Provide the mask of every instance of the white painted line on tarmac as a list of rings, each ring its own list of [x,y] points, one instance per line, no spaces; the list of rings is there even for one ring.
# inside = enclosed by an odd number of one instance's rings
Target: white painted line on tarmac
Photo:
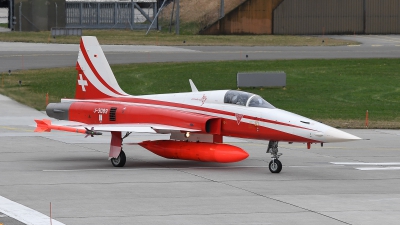
[[[0,212],[21,222],[26,224],[27,225],[46,225],[50,224],[50,218],[47,216],[39,212],[27,207],[15,202],[1,196],[0,197]],[[51,221],[53,225],[66,225],[62,223],[53,219]]]
[[[346,45],[349,47],[357,47],[361,45],[359,45]]]
[[[359,168],[355,168],[358,170],[368,171],[381,170],[400,170],[400,167],[361,167]]]
[[[400,162],[394,162],[378,163],[371,163],[355,162],[330,162],[331,164],[340,165],[358,165],[356,166],[363,165],[368,165],[372,166],[370,165],[377,166],[391,166],[400,165]]]
[[[383,45],[381,45],[370,45],[373,47],[379,47]]]
[[[299,168],[322,168],[329,167],[327,168],[331,167],[344,166],[342,165],[325,165],[321,166],[317,165],[319,166],[282,166],[284,167]]]

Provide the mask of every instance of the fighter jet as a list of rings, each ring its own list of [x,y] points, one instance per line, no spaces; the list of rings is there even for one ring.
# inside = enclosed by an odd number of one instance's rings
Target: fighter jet
[[[75,99],[61,99],[61,103],[49,103],[46,109],[47,116],[60,120],[70,121],[70,125],[56,125],[47,119],[35,120],[37,124],[36,132],[48,132],[52,129],[82,133],[92,137],[107,132],[111,132],[111,137],[109,155],[112,165],[116,167],[123,167],[126,162],[126,156],[122,148],[123,140],[131,134],[138,133],[153,133],[170,134],[170,140],[143,141],[137,144],[160,156],[171,159],[176,159],[226,163],[241,161],[248,157],[248,152],[238,147],[223,143],[223,137],[232,137],[266,141],[266,152],[271,154],[272,159],[269,164],[269,170],[273,173],[279,173],[282,169],[282,164],[278,158],[282,155],[278,151],[278,142],[295,142],[306,143],[308,148],[314,143],[322,143],[353,141],[361,138],[316,121],[275,107],[260,96],[255,94],[234,90],[198,91],[194,83],[189,79],[192,92],[134,96],[125,93],[120,87],[98,42],[96,37],[88,36],[81,37],[79,53],[76,65],[77,74]]]

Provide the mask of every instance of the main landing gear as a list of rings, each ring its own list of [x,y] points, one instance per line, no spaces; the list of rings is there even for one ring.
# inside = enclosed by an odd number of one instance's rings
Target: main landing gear
[[[282,153],[278,153],[278,141],[269,141],[267,152],[267,153],[271,153],[272,157],[272,159],[269,164],[269,169],[271,173],[280,173],[282,169],[282,164],[279,160],[278,158],[282,155]]]
[[[113,166],[116,167],[123,167],[125,165],[126,161],[126,156],[122,148],[122,144],[123,140],[124,139],[129,136],[132,132],[127,132],[124,137],[121,138],[121,134],[117,135],[119,136],[119,139],[118,143],[120,141],[121,150],[120,153],[117,158],[111,158],[110,160]]]
[[[114,167],[123,167],[125,165],[126,161],[126,156],[124,152],[121,147],[121,151],[117,158],[111,158],[111,162]]]

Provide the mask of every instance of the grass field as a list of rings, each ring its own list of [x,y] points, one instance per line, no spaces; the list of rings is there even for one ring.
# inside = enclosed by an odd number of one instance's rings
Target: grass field
[[[236,89],[236,72],[241,71],[283,71],[287,73],[287,88],[250,88],[244,90],[258,94],[277,107],[339,127],[364,127],[366,109],[369,110],[370,128],[400,128],[400,73],[398,59],[339,59],[337,60],[288,60],[266,61],[239,61],[217,62],[135,64],[127,65],[116,65],[112,68],[122,89],[134,95],[181,92],[190,91],[188,79],[192,78],[199,90]],[[2,74],[3,82],[0,92],[22,103],[40,110],[45,109],[45,94],[49,93],[51,102],[57,102],[63,97],[74,98],[76,73],[75,68],[66,68],[20,71],[10,76],[6,74]],[[18,80],[22,80],[22,87],[18,85]]]
[[[177,35],[164,32],[152,31],[146,36],[144,30],[139,31],[123,30],[83,30],[83,35],[88,36],[96,36],[101,44],[113,44],[158,45],[180,46],[189,45],[193,46],[202,45],[207,45],[211,46],[215,45],[262,46],[331,46],[357,44],[356,42],[345,40],[331,39],[322,37],[304,36],[290,36],[268,35]],[[50,31],[44,31],[40,32],[0,32],[0,41],[11,42],[55,43],[70,43],[79,44],[80,36],[58,36],[55,38],[51,37]]]

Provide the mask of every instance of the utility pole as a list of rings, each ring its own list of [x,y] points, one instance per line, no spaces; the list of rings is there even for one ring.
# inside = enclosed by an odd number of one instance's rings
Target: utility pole
[[[58,14],[57,16],[58,8],[57,4],[55,1],[56,15],[56,29],[58,27],[57,24]]]
[[[20,2],[19,11],[19,30],[21,33],[22,29],[22,2]]]
[[[175,26],[176,30],[176,35],[179,35],[179,25],[180,27],[179,23],[179,19],[180,15],[179,16],[180,10],[180,5],[179,0],[176,0],[177,5],[176,8],[177,6],[176,11],[176,22]]]
[[[13,31],[15,26],[14,23],[14,18],[13,20],[14,15],[13,4],[13,0],[9,0],[9,27],[11,31]]]

